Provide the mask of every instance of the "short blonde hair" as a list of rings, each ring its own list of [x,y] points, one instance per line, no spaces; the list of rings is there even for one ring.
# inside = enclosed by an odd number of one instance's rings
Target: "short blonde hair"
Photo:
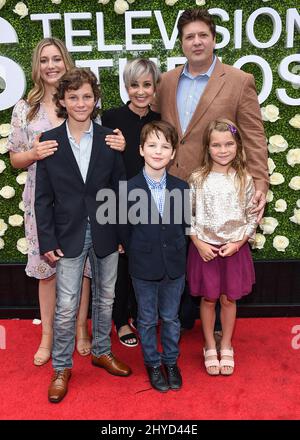
[[[126,65],[123,73],[123,77],[126,89],[128,90],[129,87],[142,76],[151,74],[153,79],[154,88],[156,88],[161,79],[161,73],[159,69],[154,62],[148,59],[137,58],[132,60],[128,61]]]

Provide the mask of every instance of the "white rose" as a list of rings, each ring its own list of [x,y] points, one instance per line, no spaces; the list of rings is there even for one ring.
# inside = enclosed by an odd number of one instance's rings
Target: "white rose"
[[[52,0],[50,1],[54,4],[60,4],[61,2],[61,0]]]
[[[285,180],[282,174],[277,172],[275,173],[273,173],[270,177],[270,184],[273,185],[278,185],[282,184]]]
[[[199,6],[204,6],[206,3],[206,1],[204,0],[196,0],[196,5]]]
[[[292,127],[296,128],[300,128],[300,114],[296,114],[293,118],[290,119],[289,123]]]
[[[300,209],[294,209],[294,215],[288,219],[290,219],[290,221],[291,221],[299,225],[300,225]]]
[[[8,227],[8,226],[3,219],[0,219],[0,236],[3,236],[5,233]]]
[[[0,154],[4,154],[7,153],[8,149],[7,147],[8,139],[9,138],[3,138],[1,139],[0,140]]]
[[[266,197],[266,202],[268,203],[272,202],[273,198],[274,198],[274,194],[273,193],[271,190],[268,190]]]
[[[300,209],[300,199],[298,199],[296,203],[297,207],[299,207]]]
[[[15,189],[10,186],[5,186],[0,190],[0,194],[3,198],[8,199],[13,198],[15,194]]]
[[[266,239],[264,235],[259,233],[256,233],[252,245],[251,245],[253,249],[261,249],[263,248],[266,241]]]
[[[296,164],[300,164],[300,148],[297,148],[289,150],[286,156],[287,162],[290,166],[294,167]]]
[[[18,214],[14,214],[14,215],[9,216],[8,222],[11,226],[16,227],[22,226],[23,222],[23,216],[22,216]]]
[[[6,2],[6,0],[0,0],[0,9],[2,9]]]
[[[287,208],[287,202],[283,199],[279,199],[275,202],[275,206],[274,208],[276,212],[285,212]]]
[[[25,238],[20,238],[17,242],[17,247],[18,251],[25,255],[26,254],[28,253],[28,246],[26,238],[24,237]]]
[[[128,0],[126,1],[130,4],[134,3],[135,0]]]
[[[273,159],[269,158],[268,159],[268,164],[269,174],[272,174],[274,170],[276,167],[275,163],[274,163]]]
[[[20,210],[24,212],[25,212],[25,208],[23,200],[18,204],[20,205],[18,205]]]
[[[4,248],[5,244],[3,239],[1,237],[0,239],[0,250]],[[1,10],[1,6],[0,8]]]
[[[279,109],[275,105],[271,104],[261,108],[262,117],[263,121],[275,122],[276,121],[279,119],[280,119],[279,114]]]
[[[20,185],[24,185],[26,182],[28,172],[26,171],[25,171],[21,173],[17,176],[16,180],[18,184],[19,183]]]
[[[300,190],[300,176],[294,176],[289,183],[289,187],[294,190]]]
[[[269,142],[268,149],[270,153],[277,153],[285,151],[288,147],[288,144],[286,140],[280,135],[274,135],[269,138]]]
[[[109,3],[110,0],[98,0],[98,3],[105,5]]]
[[[259,226],[260,228],[263,232],[263,234],[272,234],[279,223],[278,223],[277,219],[276,219],[272,217],[263,217],[263,218]]]
[[[11,125],[7,123],[5,124],[1,124],[0,127],[0,136],[2,137],[6,137],[10,134],[11,126]]]
[[[13,13],[14,12],[18,15],[19,15],[21,19],[28,15],[28,9],[25,3],[21,2],[19,2],[15,5],[15,9],[13,9]]]
[[[273,246],[277,251],[281,252],[285,252],[286,247],[289,245],[289,240],[287,237],[278,235],[279,236],[275,236],[273,240]]]
[[[177,3],[178,0],[165,0],[166,5],[168,6],[172,6],[176,3]]]
[[[2,160],[0,160],[0,174],[6,169],[6,165],[4,161]]]
[[[123,0],[116,0],[114,6],[114,11],[118,14],[123,14],[129,9],[129,5],[128,5],[127,1]]]

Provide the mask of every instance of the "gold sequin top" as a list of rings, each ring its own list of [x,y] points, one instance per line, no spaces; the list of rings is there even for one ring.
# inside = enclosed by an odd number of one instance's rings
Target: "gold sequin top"
[[[220,245],[241,240],[246,234],[253,240],[257,225],[257,213],[251,215],[250,211],[253,206],[251,200],[255,192],[255,189],[252,177],[247,175],[245,187],[245,196],[241,202],[235,184],[235,172],[227,174],[211,171],[201,187],[196,185],[192,173],[190,186],[191,208],[191,235],[195,235],[203,241],[211,244]]]

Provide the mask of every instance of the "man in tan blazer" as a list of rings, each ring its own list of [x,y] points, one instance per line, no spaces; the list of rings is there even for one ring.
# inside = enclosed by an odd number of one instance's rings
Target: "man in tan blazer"
[[[163,74],[161,83],[158,88],[157,95],[153,110],[161,113],[162,119],[167,121],[177,128],[179,139],[176,155],[168,171],[172,174],[186,180],[193,170],[200,165],[203,153],[202,139],[204,130],[209,122],[219,117],[229,119],[238,125],[241,135],[246,154],[248,169],[254,180],[256,191],[253,201],[256,206],[253,211],[258,213],[258,222],[262,218],[266,201],[269,179],[267,161],[267,145],[253,76],[231,66],[221,63],[214,54],[214,50],[216,42],[216,26],[207,10],[197,8],[184,10],[177,23],[179,37],[187,63]],[[186,288],[181,306],[180,317],[182,329],[192,328],[197,311]],[[215,332],[216,341],[220,343],[220,333],[221,327],[219,310],[217,305]]]
[[[212,18],[206,10],[197,8],[184,11],[178,21],[178,30],[183,52],[187,59],[187,63],[163,74],[161,83],[158,89],[156,102],[154,106],[154,111],[160,111],[162,118],[176,127],[179,135],[179,143],[176,156],[169,169],[170,173],[186,180],[194,169],[200,165],[203,152],[202,140],[203,132],[209,122],[220,117],[229,119],[236,123],[240,130],[246,154],[249,173],[253,176],[256,189],[254,201],[257,205],[255,211],[259,212],[259,221],[263,214],[268,186],[267,145],[253,76],[238,69],[220,62],[214,54],[216,35],[215,25]]]

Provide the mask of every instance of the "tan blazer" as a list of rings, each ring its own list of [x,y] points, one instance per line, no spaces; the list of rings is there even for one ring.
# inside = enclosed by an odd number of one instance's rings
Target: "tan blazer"
[[[203,153],[202,136],[205,128],[209,122],[219,117],[231,119],[239,127],[247,158],[248,171],[254,179],[256,190],[262,190],[266,195],[269,179],[267,161],[267,145],[253,76],[229,65],[223,64],[217,59],[216,65],[184,135],[182,134],[177,107],[177,101],[176,97],[178,83],[183,65],[163,74],[161,83],[158,89],[156,102],[152,109],[161,113],[162,119],[167,121],[177,128],[179,136],[179,143],[176,155],[169,168],[169,173],[186,180],[192,171],[200,165]]]

